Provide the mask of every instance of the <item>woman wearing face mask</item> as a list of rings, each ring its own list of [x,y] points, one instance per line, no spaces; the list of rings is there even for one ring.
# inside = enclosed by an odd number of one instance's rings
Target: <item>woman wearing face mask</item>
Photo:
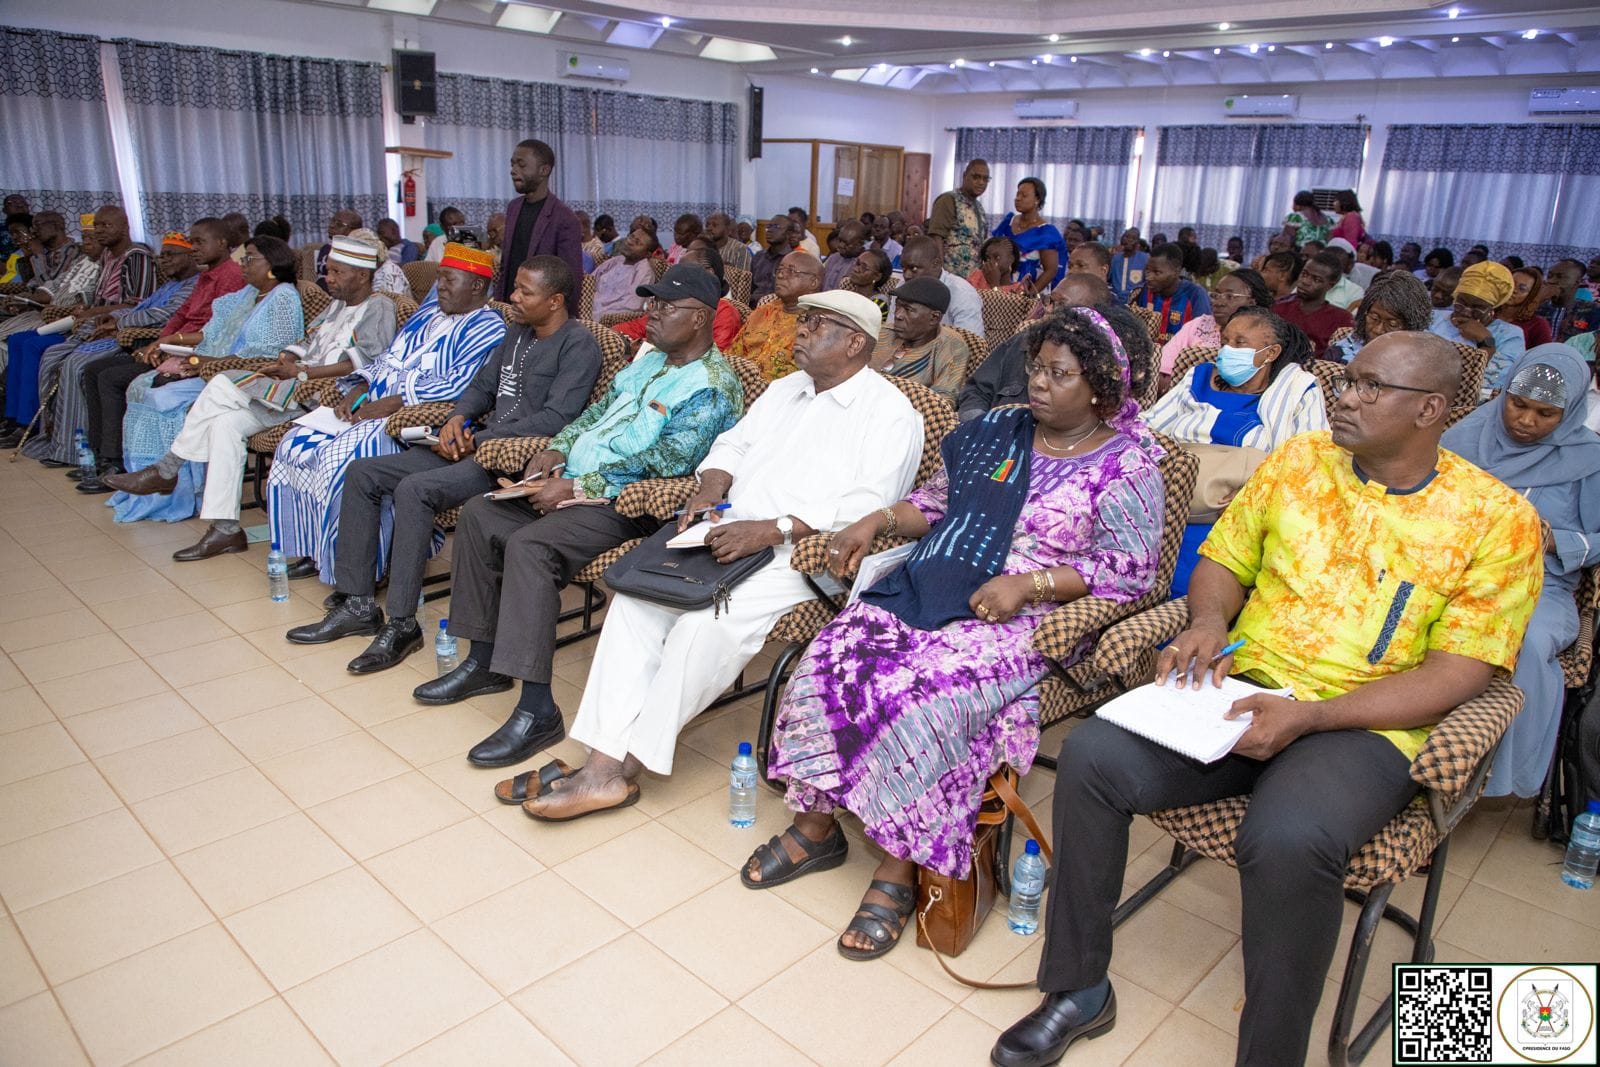
[[[1296,434],[1328,428],[1326,413],[1317,379],[1304,368],[1312,357],[1312,344],[1305,334],[1267,309],[1248,304],[1232,312],[1221,332],[1221,344],[1215,364],[1200,363],[1142,415],[1147,425],[1202,455],[1201,485],[1233,479],[1235,490],[1268,452]],[[1183,596],[1201,545],[1217,516],[1197,501],[1181,544],[1172,587],[1173,596]],[[1249,450],[1236,454],[1222,449]]]
[[[1565,344],[1545,344],[1528,351],[1510,367],[1505,390],[1494,402],[1484,404],[1443,435],[1441,446],[1472,462],[1528,498],[1540,515],[1544,531],[1544,578],[1542,590],[1526,632],[1512,681],[1525,695],[1524,707],[1504,734],[1485,789],[1487,795],[1537,796],[1549,768],[1566,689],[1558,654],[1578,636],[1579,623],[1574,596],[1583,568],[1600,562],[1600,438],[1584,426],[1589,371],[1581,355]]]
[[[1275,297],[1260,273],[1244,267],[1219,279],[1211,293],[1211,313],[1195,317],[1184,323],[1172,337],[1161,346],[1160,385],[1163,392],[1168,388],[1175,360],[1184,349],[1191,346],[1218,347],[1221,343],[1221,330],[1238,310],[1247,306],[1269,308]]]
[[[1354,323],[1351,331],[1329,345],[1325,358],[1349,364],[1364,344],[1386,333],[1397,331],[1427,331],[1432,323],[1433,310],[1428,289],[1418,278],[1404,271],[1389,271],[1375,276],[1354,313]]]

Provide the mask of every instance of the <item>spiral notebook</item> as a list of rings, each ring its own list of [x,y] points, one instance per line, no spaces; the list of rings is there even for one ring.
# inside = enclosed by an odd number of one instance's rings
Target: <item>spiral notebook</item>
[[[1126,692],[1103,705],[1096,713],[1100,717],[1171,750],[1204,763],[1213,763],[1228,754],[1251,723],[1249,714],[1230,721],[1223,717],[1235,701],[1249,695],[1264,694],[1292,697],[1290,689],[1266,689],[1232,677],[1225,677],[1220,688],[1212,686],[1208,679],[1200,689],[1176,688],[1170,679],[1166,685],[1149,684]]]

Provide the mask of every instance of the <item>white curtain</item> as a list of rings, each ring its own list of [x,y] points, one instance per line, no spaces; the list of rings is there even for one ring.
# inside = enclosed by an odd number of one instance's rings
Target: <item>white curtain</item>
[[[1138,127],[968,127],[956,129],[956,153],[959,167],[978,157],[988,162],[992,181],[982,203],[995,224],[1011,210],[1018,183],[1027,176],[1037,178],[1046,185],[1047,197],[1043,215],[1060,230],[1072,218],[1101,229],[1106,240],[1114,242],[1124,224],[1132,148],[1139,131]]]
[[[92,212],[102,204],[120,202],[100,61],[99,41],[94,38],[43,31],[0,28],[0,194],[25,194],[34,212],[55,210],[67,215],[70,230],[77,232],[77,215]]]
[[[1596,196],[1600,196],[1600,125],[1559,124],[1391,126],[1371,224],[1398,248],[1403,241],[1416,241],[1425,250],[1441,246],[1460,254],[1474,243],[1485,243],[1496,260],[1512,254],[1545,267],[1566,256],[1586,262],[1600,242],[1595,213]]]

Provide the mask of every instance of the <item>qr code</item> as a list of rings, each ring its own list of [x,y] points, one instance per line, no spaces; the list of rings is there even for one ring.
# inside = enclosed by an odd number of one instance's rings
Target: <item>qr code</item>
[[[1394,1060],[1396,1065],[1492,1062],[1492,973],[1489,967],[1448,966],[1396,967],[1396,1022]]]

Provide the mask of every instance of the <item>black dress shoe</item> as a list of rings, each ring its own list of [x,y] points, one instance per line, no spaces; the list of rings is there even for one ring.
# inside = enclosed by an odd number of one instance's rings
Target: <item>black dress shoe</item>
[[[73,481],[81,481],[85,475],[82,467],[76,467],[66,472],[66,478]]]
[[[322,606],[325,611],[329,611],[343,604],[348,598],[348,594],[335,590],[326,596],[322,602]]]
[[[300,557],[288,565],[286,573],[289,580],[299,580],[318,576],[319,569],[315,561],[309,557]]]
[[[45,467],[51,469],[63,469],[74,465],[74,464],[58,461],[51,459],[45,459],[38,461]]]
[[[543,716],[537,716],[520,708],[514,710],[506,722],[492,734],[469,751],[468,760],[474,765],[484,767],[502,767],[522,762],[540,750],[560,742],[565,736],[564,723],[558,710]]]
[[[380,629],[369,647],[347,665],[347,670],[354,674],[366,674],[375,673],[398,665],[409,655],[421,648],[423,640],[420,626],[414,617],[407,619],[389,619]]]
[[[290,629],[285,636],[288,641],[299,644],[317,644],[328,643],[347,636],[365,636],[376,635],[384,625],[384,615],[381,608],[374,608],[369,614],[359,614],[352,609],[347,602],[330,611],[321,622],[304,625]]]
[[[487,666],[469,656],[452,671],[445,675],[420,685],[413,690],[414,699],[425,705],[447,705],[475,696],[504,692],[513,686],[513,678],[490,671]]]
[[[1059,1061],[1073,1042],[1081,1038],[1094,1038],[1110,1031],[1115,1026],[1116,1006],[1115,991],[1111,988],[1104,1005],[1094,1018],[1084,1021],[1070,993],[1049,993],[1036,1009],[1001,1034],[991,1052],[991,1063],[999,1067],[1044,1067]]]
[[[119,487],[114,484],[109,480],[123,474],[120,467],[108,466],[97,469],[93,474],[82,474],[78,480],[77,491],[87,494],[107,494],[119,491]]]

